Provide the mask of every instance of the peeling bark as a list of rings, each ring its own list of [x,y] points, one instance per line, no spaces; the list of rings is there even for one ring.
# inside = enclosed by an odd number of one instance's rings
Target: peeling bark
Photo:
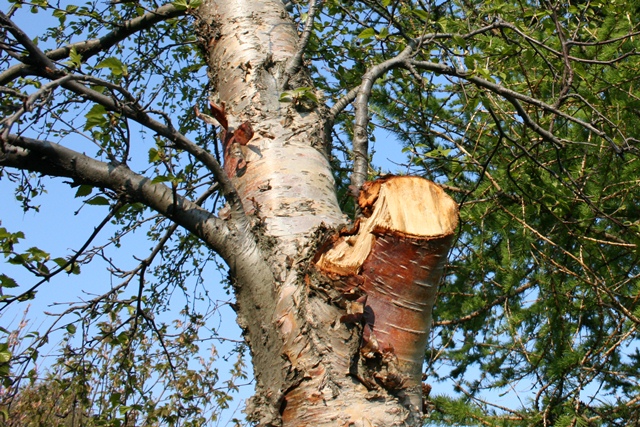
[[[230,132],[234,132],[243,123],[250,122],[254,136],[245,146],[238,146],[229,151],[236,160],[240,157],[247,167],[228,169],[248,212],[253,212],[263,219],[269,235],[277,237],[283,245],[288,239],[287,255],[294,256],[296,249],[298,235],[307,233],[322,223],[331,226],[344,222],[335,194],[333,176],[327,159],[322,135],[324,121],[320,107],[307,111],[299,111],[292,103],[280,102],[281,84],[287,62],[296,52],[299,37],[280,0],[261,1],[208,1],[198,9],[199,23],[198,31],[206,47],[210,75],[215,89],[213,103],[224,103]],[[310,86],[307,76],[301,71],[296,78]]]
[[[305,71],[286,67],[297,54],[298,34],[279,0],[249,1],[208,0],[197,11],[197,29],[208,64],[213,91],[211,98],[213,115],[222,126],[225,160],[224,170],[234,186],[246,212],[254,221],[253,233],[268,267],[256,265],[255,276],[236,281],[237,316],[251,350],[256,378],[256,394],[246,407],[249,419],[262,426],[381,426],[420,425],[422,396],[421,369],[436,288],[457,221],[457,206],[435,185],[418,178],[392,178],[366,185],[360,205],[369,218],[361,220],[356,234],[345,233],[334,238],[333,243],[318,249],[346,220],[339,207],[324,142],[325,123],[331,118],[323,105],[301,108],[293,102],[281,102],[283,87],[312,86]]]
[[[224,114],[225,130],[225,171],[236,189],[246,212],[255,219],[254,237],[260,242],[268,269],[255,271],[255,280],[238,281],[236,285],[237,309],[239,323],[250,346],[256,379],[256,394],[247,407],[248,418],[262,425],[280,425],[285,394],[300,381],[301,372],[306,372],[303,350],[311,348],[304,331],[310,329],[302,306],[306,304],[305,286],[299,270],[304,261],[313,255],[310,249],[320,227],[334,227],[346,221],[337,203],[334,181],[324,145],[324,129],[323,108],[319,106],[302,111],[293,103],[280,102],[283,79],[287,79],[290,87],[311,86],[304,70],[285,78],[287,62],[297,53],[298,34],[280,0],[239,1],[209,0],[197,9],[197,29],[208,64],[213,91],[210,101]],[[251,128],[251,139],[239,141],[235,136],[242,126]]]
[[[360,385],[368,390],[355,396],[344,396],[340,413],[353,413],[341,424],[329,419],[326,425],[401,425],[419,425],[422,408],[422,368],[431,320],[431,313],[443,267],[457,227],[457,204],[437,185],[418,177],[388,177],[365,185],[359,200],[360,209],[368,216],[359,223],[356,231],[345,231],[317,255],[316,267],[325,275],[333,279],[327,294],[327,301],[341,301],[344,308],[338,322],[334,316],[332,329],[338,331],[351,327],[359,330],[358,338],[359,348],[353,349],[353,337],[332,337],[325,331],[323,338],[334,354],[327,355],[323,365],[343,373],[348,371],[356,384],[345,385],[345,378],[331,381],[340,385],[338,395],[346,390],[357,390]],[[313,404],[313,396],[319,392],[302,386],[286,396],[293,403],[285,409],[285,419],[300,420],[312,413],[317,418],[328,400]],[[325,316],[323,325],[317,325],[325,330],[329,316]],[[351,361],[348,370],[344,365],[346,356]],[[290,425],[312,425],[297,421]]]

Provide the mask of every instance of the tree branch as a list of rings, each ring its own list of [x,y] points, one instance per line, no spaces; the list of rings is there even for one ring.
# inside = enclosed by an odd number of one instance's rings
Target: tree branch
[[[622,154],[623,149],[618,146],[605,132],[586,122],[549,105],[540,100],[522,94],[487,80],[477,77],[470,73],[445,64],[412,60],[411,64],[418,68],[463,79],[480,87],[487,89],[492,92],[503,97],[512,104],[525,123],[533,130],[540,135],[546,140],[555,144],[563,145],[563,141],[541,127],[533,120],[529,116],[520,103],[520,101],[533,105],[544,110],[581,126],[607,141],[616,154]]]
[[[401,65],[414,53],[416,46],[416,42],[411,42],[400,54],[371,68],[363,75],[361,84],[358,88],[357,95],[354,102],[355,116],[353,144],[353,171],[351,177],[351,189],[353,194],[359,194],[360,189],[366,180],[368,169],[368,134],[367,129],[369,120],[368,103],[374,82],[381,76],[389,70],[393,68]]]
[[[296,53],[291,57],[289,59],[286,64],[281,86],[283,90],[286,90],[289,81],[292,75],[296,73],[302,64],[303,55],[309,40],[312,33],[315,16],[317,12],[317,0],[310,0],[304,29],[298,43]]]
[[[0,153],[0,166],[4,166],[37,172],[50,176],[66,177],[72,179],[75,183],[110,189],[130,200],[140,202],[174,221],[200,238],[228,262],[240,248],[258,251],[250,234],[231,228],[231,224],[218,218],[195,203],[181,196],[176,196],[172,190],[163,184],[155,184],[148,178],[135,173],[122,164],[112,164],[101,162],[52,142],[23,137],[10,134],[5,143],[4,151]]]
[[[49,51],[45,55],[51,60],[59,60],[68,57],[71,50],[75,49],[85,60],[102,51],[105,51],[135,33],[150,28],[158,22],[186,14],[186,10],[181,10],[175,7],[172,3],[169,3],[143,15],[122,23],[114,30],[99,38],[73,43],[63,47]],[[18,77],[27,75],[33,72],[28,64],[19,64],[11,67],[0,74],[0,85],[4,85]],[[0,12],[0,22],[4,22],[9,19],[6,15]]]
[[[454,37],[460,37],[466,40],[480,34],[505,26],[504,23],[498,21],[486,26],[465,34],[443,33],[435,33],[425,34],[420,37],[411,40],[416,46],[420,46],[428,42],[438,40],[451,39]],[[337,100],[328,112],[330,120],[333,121],[337,115],[345,109],[357,96],[361,86],[361,85],[351,89],[351,90],[341,98]],[[389,59],[393,60],[394,58]]]
[[[59,80],[60,86],[102,106],[111,111],[118,112],[163,136],[176,144],[180,148],[191,154],[200,161],[213,173],[215,178],[220,184],[222,193],[231,206],[233,219],[239,222],[238,227],[245,230],[251,229],[245,214],[239,197],[232,183],[215,157],[210,153],[191,141],[185,136],[179,132],[170,124],[163,124],[151,118],[136,101],[134,96],[121,87],[115,88],[127,98],[127,103],[123,103],[118,100],[98,92],[85,86],[74,79],[66,80],[64,71],[59,69],[53,61],[39,49],[28,36],[5,15],[0,12],[0,23],[5,26],[24,47],[30,53],[28,58],[38,70],[39,74],[46,78]],[[99,79],[84,76],[83,78],[94,82]],[[111,88],[113,85],[107,82],[99,81]]]
[[[332,125],[336,116],[352,102],[354,103],[355,115],[353,147],[354,164],[351,179],[351,188],[353,195],[358,193],[367,176],[368,160],[368,139],[367,128],[369,120],[368,109],[368,103],[374,82],[390,69],[402,66],[412,71],[413,61],[408,61],[419,49],[424,44],[435,40],[450,39],[457,36],[466,40],[503,26],[502,22],[497,21],[491,24],[465,34],[442,33],[426,34],[410,40],[406,48],[395,57],[387,60],[371,68],[363,75],[361,84],[357,87],[352,89],[343,97],[338,100],[329,111],[328,125]]]

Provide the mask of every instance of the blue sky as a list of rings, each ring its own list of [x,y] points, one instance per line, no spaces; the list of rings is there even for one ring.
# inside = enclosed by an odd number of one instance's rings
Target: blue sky
[[[52,258],[69,256],[82,246],[106,213],[105,207],[84,205],[80,199],[74,197],[76,191],[59,178],[44,178],[46,193],[34,200],[34,204],[39,206],[39,212],[33,210],[24,212],[14,194],[15,183],[9,181],[5,175],[0,181],[0,225],[11,232],[24,231],[25,239],[15,249],[20,252],[34,246],[50,253]],[[43,330],[56,318],[47,313],[55,314],[64,311],[70,303],[85,300],[108,290],[120,280],[108,271],[108,263],[97,257],[92,263],[83,267],[80,275],[60,274],[38,288],[36,298],[27,303],[13,304],[0,313],[0,326],[10,330],[17,328],[27,309],[27,330]],[[207,287],[219,290],[213,298],[220,307],[218,313],[211,320],[220,338],[240,339],[240,331],[235,321],[235,314],[228,305],[230,298],[222,289],[220,273],[214,268],[208,268]],[[108,246],[105,250],[105,256],[112,259],[121,268],[132,268],[140,262],[136,258],[146,258],[152,245],[146,238],[145,228],[124,237],[120,247]],[[15,16],[15,20],[28,35],[36,37],[50,19],[43,13],[32,15],[26,6]],[[219,357],[220,384],[227,379],[229,367],[236,359],[232,356],[227,363],[223,359],[235,346],[233,342],[217,340],[203,343],[201,347],[206,357],[210,351],[210,344],[215,344]],[[0,272],[14,278],[20,285],[19,291],[29,288],[38,281],[22,268],[2,262],[0,266]],[[241,387],[236,399],[222,417],[219,425],[226,425],[230,418],[239,417],[238,408],[253,391],[253,386],[249,384]],[[55,355],[56,345],[64,333],[59,332],[52,335],[49,345],[43,349],[37,363],[39,370],[45,369]],[[116,230],[115,226],[107,226],[94,241],[95,245],[105,245]],[[168,323],[177,318],[180,307],[176,305],[176,313],[168,312],[165,319],[159,319]],[[4,0],[0,0],[0,9],[5,12],[9,9],[9,3]],[[65,141],[81,146],[84,141]]]
[[[46,179],[47,193],[34,202],[40,206],[39,212],[23,212],[13,193],[14,184],[3,178],[0,182],[0,214],[1,226],[11,231],[23,230],[27,238],[20,249],[36,246],[52,254],[52,258],[68,256],[81,246],[105,213],[104,206],[83,206],[81,200],[74,197],[75,190],[64,184],[64,179]],[[97,258],[91,265],[83,267],[82,275],[77,276],[59,275],[39,289],[36,299],[30,302],[28,317],[31,327],[37,328],[52,321],[47,312],[55,313],[63,310],[67,306],[55,304],[75,301],[87,297],[89,292],[97,294],[113,285],[117,280],[107,269],[107,263]],[[120,248],[109,247],[107,253],[121,266],[135,266],[138,262],[135,258],[146,257],[151,245],[142,231],[126,236]],[[385,172],[398,172],[398,165],[405,157],[400,151],[399,144],[385,131],[379,131],[376,136],[374,164]],[[235,315],[229,307],[223,305],[219,320],[219,334],[230,339],[239,339],[240,333],[235,321]],[[43,28],[42,16],[23,13],[18,16],[17,21],[29,35],[34,36]],[[0,314],[0,326],[10,329],[18,324],[24,309],[24,304],[11,307]],[[35,280],[15,266],[0,263],[0,271],[15,278],[23,286],[28,288]],[[232,413],[241,402],[252,394],[253,386],[244,386],[238,395],[237,404],[232,404],[220,425],[225,425],[225,419],[239,415]],[[219,300],[224,301],[229,298],[222,290],[220,285],[221,277],[212,269],[207,285],[211,289],[220,289]],[[439,384],[434,387],[435,394],[451,393],[452,384]],[[96,243],[104,243],[116,229],[108,228],[101,232]],[[233,346],[223,342],[217,344],[220,356],[231,350]],[[0,0],[0,6],[4,12],[8,9],[7,0]],[[497,400],[513,400],[513,397],[493,396]],[[167,321],[171,320],[172,313],[167,313]],[[223,373],[227,370],[223,365],[219,371]],[[46,358],[41,364],[46,365]]]

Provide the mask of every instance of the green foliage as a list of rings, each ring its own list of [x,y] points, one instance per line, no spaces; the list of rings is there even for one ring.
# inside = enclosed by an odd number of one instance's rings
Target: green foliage
[[[127,76],[127,69],[125,65],[118,58],[114,57],[110,57],[103,60],[94,67],[97,69],[108,68],[114,76]]]
[[[312,110],[318,103],[318,98],[315,93],[313,88],[309,87],[299,87],[292,90],[282,92],[279,98],[280,102],[284,102],[291,103],[297,110]]]
[[[72,47],[69,54],[69,60],[66,64],[70,66],[71,68],[75,68],[79,69],[81,66],[83,61],[82,60],[82,55],[79,54],[75,48],[76,47]]]
[[[401,66],[384,73],[373,88],[370,110],[376,128],[391,131],[403,144],[402,172],[422,175],[444,185],[461,204],[460,231],[437,303],[427,376],[437,395],[441,383],[455,385],[456,397],[437,396],[428,425],[630,425],[640,418],[640,372],[633,350],[638,344],[639,220],[640,182],[638,108],[638,22],[636,6],[618,2],[554,3],[493,1],[403,2],[366,1],[359,3],[332,1],[326,4],[315,66],[319,70],[316,80],[329,98],[337,100],[357,84],[366,70],[395,56],[406,46],[407,38],[432,34],[415,58],[428,64],[449,66],[455,73],[441,74]],[[517,101],[474,83],[473,79],[497,84],[521,96]],[[345,110],[337,121],[348,137],[351,111]],[[349,168],[350,157],[347,153],[342,167]],[[338,139],[336,150],[349,146]]]
[[[195,9],[196,8],[202,4],[202,0],[175,0],[175,1],[171,3],[177,8],[181,10]]]
[[[119,194],[80,182],[72,182],[76,213],[86,210],[97,216],[94,232],[80,245],[61,255],[30,244],[24,233],[0,227],[0,253],[12,268],[0,269],[0,315],[5,321],[0,329],[0,425],[9,427],[54,426],[191,426],[214,425],[246,377],[244,344],[227,345],[219,334],[221,312],[230,308],[203,287],[204,277],[217,277],[222,267],[200,241],[170,226],[139,203],[121,199]],[[87,76],[86,87],[129,106],[137,100],[145,108],[163,112],[159,120],[171,119],[177,131],[184,133],[206,150],[217,151],[215,129],[207,128],[193,115],[192,105],[205,102],[208,94],[202,84],[205,74],[191,18],[175,15],[103,51],[88,53],[72,46],[66,57],[55,62],[63,69]],[[54,86],[24,118],[15,123],[12,132],[78,143],[81,152],[114,164],[123,164],[148,176],[150,180],[161,177],[174,185],[176,192],[195,199],[214,183],[208,171],[156,134],[141,132],[119,113],[96,103],[87,103]],[[39,27],[25,25],[25,31],[36,39],[38,46],[45,50],[102,37],[160,6],[151,2],[80,2],[62,5],[40,1],[31,3],[15,2],[12,15],[37,21]],[[0,168],[0,179],[3,191],[14,185],[15,197],[25,211],[38,211],[37,201],[53,183],[39,176]],[[16,78],[0,91],[0,121],[12,115],[24,104],[25,95],[41,89],[48,79],[37,76]],[[62,310],[48,309],[42,325],[23,320],[11,327],[8,320],[53,288],[67,304]],[[64,277],[81,273],[88,264],[108,263],[112,280],[88,279],[82,295],[74,296]],[[132,235],[149,238],[151,252],[145,256],[143,247],[130,262],[117,260],[124,241]],[[201,5],[199,1],[173,3],[185,15]],[[17,62],[3,50],[0,59],[2,73]],[[232,372],[218,373],[221,359],[236,358],[227,363]],[[72,219],[61,226],[80,234]],[[219,209],[219,199],[206,201],[210,209]],[[147,147],[156,147],[153,158],[147,158]],[[136,151],[133,144],[148,144],[146,149]]]
[[[330,107],[362,82],[363,74],[406,49],[412,39],[422,37],[410,67],[405,62],[388,70],[376,80],[370,98],[370,138],[381,152],[387,146],[380,136],[384,131],[403,144],[393,172],[420,174],[444,185],[461,204],[460,229],[437,303],[427,368],[434,391],[427,425],[558,426],[599,426],[634,425],[640,422],[640,354],[637,349],[640,318],[640,210],[639,123],[638,7],[632,2],[445,1],[326,0],[316,20],[304,58],[310,61],[314,83],[281,92],[280,100],[303,112],[327,100]],[[102,294],[77,300],[43,332],[0,328],[0,379],[8,392],[2,395],[0,418],[24,424],[15,414],[31,414],[33,425],[50,418],[63,425],[211,425],[244,374],[244,346],[237,347],[238,360],[227,384],[221,384],[214,363],[215,355],[193,364],[202,351],[204,331],[217,313],[218,302],[203,285],[208,266],[216,263],[201,242],[118,193],[73,181],[78,208],[105,214],[97,230],[109,235],[98,243],[89,237],[83,250],[62,257],[30,245],[22,246],[25,234],[0,228],[0,247],[6,262],[31,274],[26,282],[9,271],[0,273],[0,310],[33,299],[42,285],[59,273],[78,273],[85,265],[103,259],[112,271],[114,284]],[[84,54],[72,47],[60,65],[96,79],[86,81],[87,87],[124,105],[140,105],[191,138],[203,149],[218,155],[215,132],[196,119],[192,106],[208,104],[207,77],[190,18],[201,1],[179,0],[171,3],[186,15],[165,20],[98,54]],[[214,184],[208,170],[168,140],[147,130],[140,132],[122,114],[74,96],[57,87],[14,124],[14,132],[82,143],[81,151],[115,165],[124,165],[194,201]],[[99,37],[158,6],[151,2],[97,2],[61,6],[40,1],[12,2],[14,12],[46,18],[47,28],[30,36],[45,50]],[[355,212],[348,182],[352,159],[353,109],[348,106],[335,117],[330,159],[345,214]],[[50,82],[38,74],[18,77],[1,88],[0,111],[4,120],[20,109],[28,97]],[[25,211],[38,210],[37,200],[45,194],[44,181],[37,175],[0,170],[0,178],[15,188],[15,198]],[[134,267],[113,265],[111,254],[132,234],[147,236],[151,248],[147,256],[137,253]],[[57,332],[65,338],[49,373],[32,370],[40,351]],[[3,70],[15,64],[22,51],[9,43],[0,60]],[[303,31],[306,9],[301,2],[294,2],[293,15]],[[166,313],[177,305],[181,314],[167,322]],[[446,383],[454,386],[450,397],[438,392]],[[214,212],[221,204],[215,197],[206,206]],[[46,418],[52,413],[75,416]]]

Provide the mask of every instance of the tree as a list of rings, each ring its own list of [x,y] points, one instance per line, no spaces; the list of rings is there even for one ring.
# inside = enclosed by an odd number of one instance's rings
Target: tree
[[[204,262],[214,253],[227,265],[237,318],[251,354],[257,392],[245,409],[249,420],[262,425],[420,425],[424,421],[455,425],[619,425],[639,420],[639,353],[632,351],[640,317],[638,302],[637,126],[637,22],[635,6],[614,2],[403,1],[319,2],[192,0],[55,5],[41,1],[14,4],[0,16],[3,34],[1,178],[16,183],[16,200],[32,210],[47,177],[63,177],[84,205],[104,206],[107,213],[85,244],[68,257],[54,257],[40,249],[18,250],[22,232],[0,229],[0,243],[9,262],[27,268],[37,279],[31,286],[2,273],[2,309],[36,297],[38,290],[59,273],[74,273],[102,253],[93,240],[109,222],[120,227],[111,242],[146,224],[153,249],[133,270],[116,269],[123,282],[106,293],[69,308],[57,325],[66,329],[61,362],[69,379],[81,388],[110,370],[117,373],[89,404],[98,422],[125,425],[135,415],[142,423],[203,424],[202,408],[216,384],[215,371],[181,369],[179,362],[198,352],[199,332],[209,317],[188,304],[174,328],[155,320],[188,275],[202,275]],[[404,145],[406,176],[381,176],[370,161],[378,129],[386,129]],[[16,335],[2,349],[5,386],[13,390],[48,333],[19,352]],[[51,13],[59,22],[32,38],[14,20],[27,7],[34,13]],[[485,390],[527,394],[514,408],[485,400]],[[460,398],[437,395],[437,379],[455,380]],[[159,376],[171,403],[155,398],[152,384]],[[434,310],[434,331],[429,334],[438,281],[447,269]],[[140,369],[152,360],[162,361],[152,371]],[[82,137],[94,145],[77,144]]]

